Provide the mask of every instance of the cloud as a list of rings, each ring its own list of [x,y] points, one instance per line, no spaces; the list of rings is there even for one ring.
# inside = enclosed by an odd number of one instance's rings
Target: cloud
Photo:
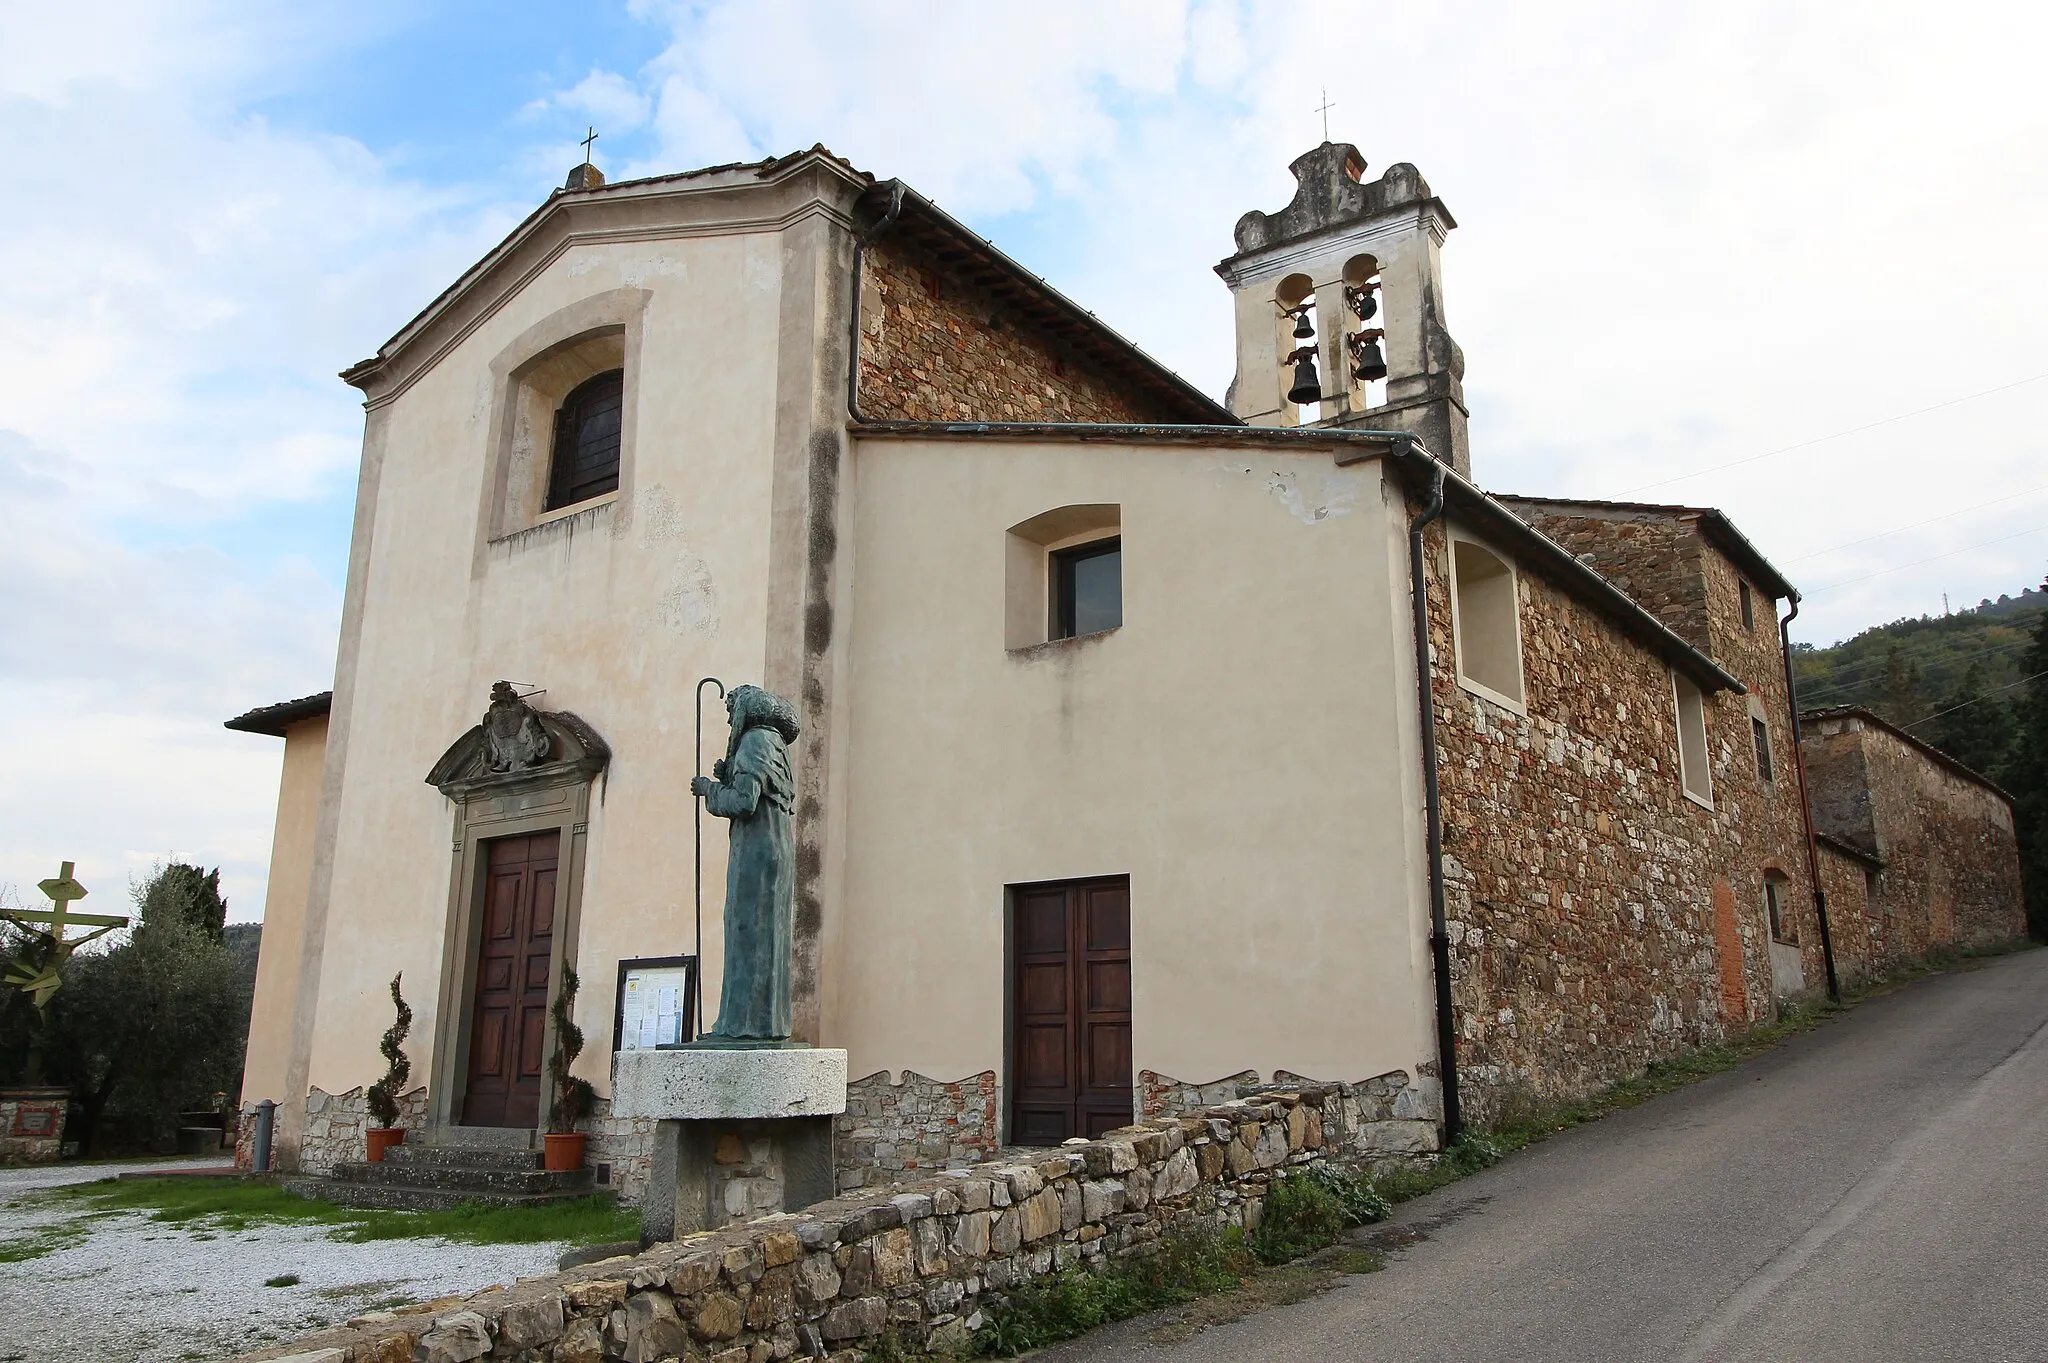
[[[329,686],[338,606],[333,521],[345,524],[362,423],[358,401],[333,375],[395,328],[516,218],[471,187],[408,183],[351,138],[276,126],[246,109],[319,32],[312,10],[288,20],[138,6],[115,15],[95,7],[13,9],[6,23],[17,57],[0,68],[0,123],[11,145],[38,149],[16,178],[19,210],[0,218],[0,455],[0,713],[5,713],[11,779],[0,788],[0,882],[28,885],[68,857],[92,886],[107,890],[171,851],[224,867],[236,918],[260,911],[279,753],[276,742],[222,734],[219,722],[242,709]]]
[[[0,247],[0,695],[18,780],[0,790],[0,882],[31,883],[63,856],[107,882],[170,851],[228,864],[238,917],[259,903],[277,745],[216,728],[241,708],[324,688],[331,668],[339,552],[362,417],[333,372],[370,352],[532,206],[499,198],[494,183],[535,168],[542,189],[574,158],[567,118],[598,125],[615,179],[826,145],[876,174],[902,176],[1214,394],[1231,378],[1230,300],[1212,273],[1240,213],[1288,201],[1287,163],[1318,140],[1326,88],[1333,136],[1357,143],[1375,169],[1412,160],[1461,221],[1443,250],[1448,325],[1466,349],[1476,474],[1501,491],[1648,496],[1721,505],[1811,592],[1800,629],[1823,642],[1870,622],[2017,589],[2048,557],[2048,493],[2034,415],[2048,384],[2022,386],[1733,469],[1683,476],[2048,371],[2047,290],[2034,258],[2048,230],[2048,108],[2032,92],[2048,14],[1985,2],[1926,8],[1885,0],[1842,11],[1761,3],[1388,6],[1359,0],[1045,0],[1033,6],[935,6],[902,0],[631,0],[638,52],[536,56],[557,84],[519,119],[532,87],[474,115],[473,183],[405,175],[342,126],[262,117],[269,95],[328,79],[332,53],[393,22],[397,7],[110,4],[9,8],[0,125],[21,156]],[[444,68],[459,80],[472,49],[451,44]]]
[[[1537,7],[1462,2],[1418,9],[1333,0],[914,8],[881,0],[831,5],[773,2],[637,6],[669,29],[669,47],[631,78],[655,100],[656,144],[637,172],[785,152],[820,141],[878,175],[903,175],[1214,394],[1230,381],[1230,307],[1209,267],[1230,251],[1230,226],[1246,208],[1278,209],[1292,191],[1284,166],[1319,138],[1322,91],[1332,98],[1331,135],[1357,143],[1378,172],[1397,159],[1417,163],[1463,224],[1444,247],[1448,323],[1467,351],[1475,471],[1489,487],[1604,497],[2048,370],[2035,243],[2047,236],[2048,118],[2032,68],[2048,16],[1988,2],[1951,6],[1930,26],[1924,7],[1890,0],[1843,12],[1751,2],[1649,7],[1579,0]],[[2043,459],[2028,413],[2040,392],[2022,389],[1767,461],[1658,487],[1644,496],[1718,504],[1815,588],[1801,627],[1823,641],[1894,615],[1939,610],[1942,589],[1972,601],[2040,575],[2048,534],[1947,554],[2048,519],[2048,495],[1817,559],[1810,551],[1983,500],[1982,489],[2020,486]],[[1920,568],[1861,576],[1939,552]]]

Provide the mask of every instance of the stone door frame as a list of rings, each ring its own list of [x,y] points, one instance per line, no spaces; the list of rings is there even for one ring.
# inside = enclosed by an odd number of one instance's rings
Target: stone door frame
[[[556,930],[550,952],[548,989],[551,1005],[559,987],[564,963],[574,964],[574,944],[579,936],[592,780],[581,772],[544,772],[467,795],[457,806],[453,836],[452,862],[431,1072],[428,1078],[428,1123],[434,1129],[458,1126],[468,1066],[478,948],[485,897],[487,861],[481,854],[485,840],[557,830],[561,837],[555,908]],[[554,1097],[552,1075],[543,1069],[537,1130],[545,1132]],[[556,1030],[551,1012],[544,1031],[543,1055],[553,1056]]]

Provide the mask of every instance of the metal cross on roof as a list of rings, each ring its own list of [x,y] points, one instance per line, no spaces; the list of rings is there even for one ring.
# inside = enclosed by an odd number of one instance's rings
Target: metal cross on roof
[[[1329,139],[1328,111],[1334,106],[1333,102],[1329,101],[1326,86],[1322,91],[1323,102],[1318,109],[1322,116],[1323,124],[1323,140],[1327,143]]]
[[[586,148],[586,166],[591,165],[591,145],[600,136],[595,131],[594,127],[587,125],[587,137],[580,142]]]

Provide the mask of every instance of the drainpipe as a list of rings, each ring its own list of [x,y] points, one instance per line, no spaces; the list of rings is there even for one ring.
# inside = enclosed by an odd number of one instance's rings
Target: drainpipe
[[[1781,652],[1792,727],[1792,754],[1798,786],[1805,838],[1807,860],[1820,933],[1829,999],[1838,1002],[1841,996],[1824,890],[1821,884],[1817,843],[1803,762],[1799,706],[1789,629],[1800,608],[1800,596],[1793,590],[1789,597],[1791,609],[1780,622]]]
[[[1423,752],[1431,922],[1430,940],[1434,975],[1439,1072],[1443,1095],[1444,1145],[1451,1145],[1462,1133],[1445,898],[1438,756],[1435,729],[1424,535],[1425,528],[1443,513],[1446,468],[1410,437],[1409,449],[1429,459],[1433,466],[1428,499],[1408,528],[1421,747]]]
[[[849,328],[849,347],[846,404],[851,421],[865,425],[869,420],[860,410],[858,403],[858,384],[860,369],[861,298],[865,256],[870,245],[898,219],[907,187],[899,178],[889,181],[890,191],[889,206],[882,218],[856,240],[852,264],[852,294]]]

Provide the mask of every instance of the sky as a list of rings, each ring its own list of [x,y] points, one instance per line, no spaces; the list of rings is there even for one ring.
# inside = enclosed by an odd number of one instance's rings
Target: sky
[[[1372,169],[1413,161],[1460,222],[1443,250],[1446,322],[1466,353],[1474,477],[1492,491],[1715,505],[1725,511],[1806,596],[1793,637],[1825,645],[1877,623],[2018,592],[2048,571],[2048,327],[2040,247],[2048,238],[2048,104],[2037,92],[2048,10],[2013,4],[1601,3],[1393,5],[1342,0],[1041,0],[1030,6],[866,0],[222,4],[0,1],[0,141],[13,153],[0,192],[0,892],[23,900],[67,858],[104,911],[159,859],[220,865],[234,920],[260,917],[281,743],[219,727],[242,710],[330,687],[361,427],[359,397],[334,375],[375,348],[558,186],[594,126],[593,159],[613,180],[826,145],[877,176],[901,176],[1211,394],[1221,396],[1233,361],[1227,292],[1212,273],[1242,212],[1285,205],[1292,159],[1328,135],[1356,144]]]

